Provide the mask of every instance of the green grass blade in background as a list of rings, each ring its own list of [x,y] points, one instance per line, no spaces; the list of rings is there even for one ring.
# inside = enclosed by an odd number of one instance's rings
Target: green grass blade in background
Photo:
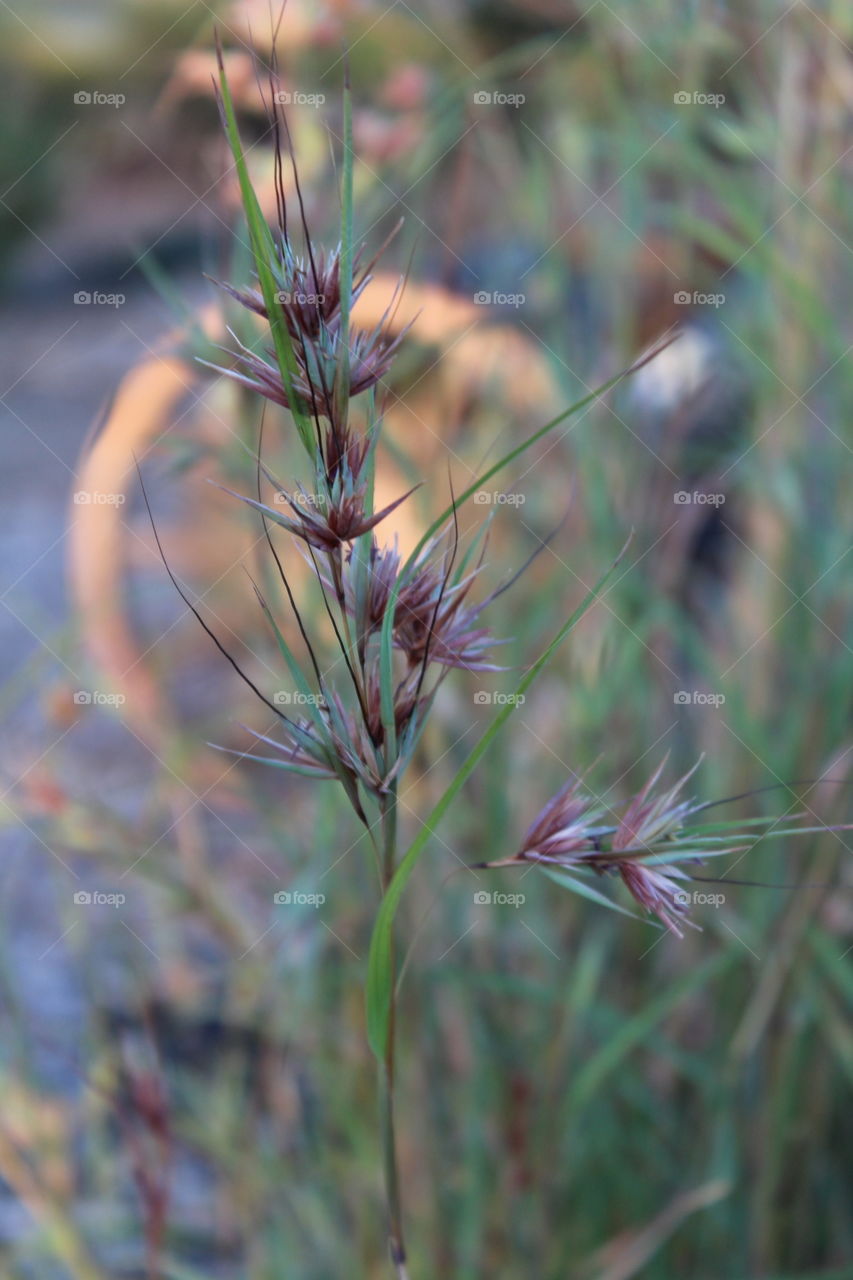
[[[587,1060],[580,1069],[570,1090],[570,1104],[573,1110],[583,1109],[635,1046],[644,1042],[664,1018],[683,1000],[696,990],[713,981],[734,965],[739,958],[733,950],[727,950],[713,956],[703,964],[684,975],[659,997],[651,1000],[637,1013],[614,1032],[600,1050]]]

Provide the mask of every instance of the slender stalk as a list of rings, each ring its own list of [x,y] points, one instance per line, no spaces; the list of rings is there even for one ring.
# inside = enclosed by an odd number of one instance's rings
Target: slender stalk
[[[385,1063],[380,1065],[380,1110],[384,1171],[389,1222],[389,1248],[396,1280],[408,1280],[408,1275],[402,1225],[402,1211],[399,1174],[397,1160],[394,1116],[393,1039],[389,1043],[389,1052]]]
[[[379,1068],[379,1092],[381,1135],[388,1216],[389,1244],[391,1258],[397,1280],[408,1280],[402,1221],[402,1203],[397,1155],[394,1110],[396,1023],[396,991],[392,995],[388,1036],[385,1057]],[[381,808],[383,844],[382,886],[384,895],[393,879],[396,863],[397,826],[397,804],[396,787],[393,787],[383,800]],[[393,987],[396,987],[396,953],[392,942],[391,966]]]
[[[397,798],[396,783],[394,783],[384,797],[381,803],[381,818],[383,838],[383,894],[386,892],[396,868],[397,820]]]

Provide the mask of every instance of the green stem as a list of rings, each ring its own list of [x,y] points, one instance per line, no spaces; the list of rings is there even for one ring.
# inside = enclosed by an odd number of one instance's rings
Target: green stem
[[[397,1162],[394,1109],[393,1056],[393,1038],[390,1042],[388,1059],[380,1067],[380,1109],[384,1170],[388,1215],[389,1246],[391,1258],[397,1280],[407,1280],[406,1257],[402,1225],[402,1210],[399,1174]]]
[[[394,1115],[396,998],[392,995],[385,1057],[379,1068],[380,1116],[385,1184],[388,1214],[389,1245],[392,1262],[397,1280],[408,1280],[402,1222],[402,1207]],[[396,866],[397,822],[397,803],[396,786],[392,788],[381,804],[383,843],[382,885],[384,895],[393,878]],[[396,986],[396,954],[392,941],[391,964]]]
[[[395,782],[381,802],[381,812],[383,839],[383,895],[387,889],[393,877],[396,866],[397,820],[397,795]]]

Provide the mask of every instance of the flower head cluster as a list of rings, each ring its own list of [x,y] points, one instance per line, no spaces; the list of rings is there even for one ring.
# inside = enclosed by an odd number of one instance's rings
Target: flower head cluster
[[[469,593],[480,573],[480,566],[453,579],[453,547],[442,552],[437,539],[428,545],[409,577],[400,586],[395,613],[395,643],[405,654],[410,666],[417,667],[428,660],[449,668],[463,668],[469,671],[500,670],[497,666],[487,660],[487,652],[494,642],[488,631],[478,621],[491,598],[474,605],[468,601]]]
[[[221,372],[249,390],[284,408],[295,409],[304,414],[333,420],[335,416],[334,387],[340,360],[341,330],[339,320],[329,326],[321,320],[316,337],[305,334],[294,345],[296,372],[291,382],[294,399],[270,348],[265,359],[242,344],[236,354],[237,368],[222,367]],[[402,333],[392,337],[380,330],[369,333],[358,333],[350,340],[347,396],[354,397],[386,379],[402,339]]]
[[[525,834],[521,851],[516,856],[521,859],[562,864],[599,850],[598,834],[608,829],[599,825],[604,810],[596,805],[593,797],[583,791],[581,779],[572,779],[557,792],[540,812]]]
[[[393,691],[393,728],[386,725],[382,715],[381,685],[378,665],[373,663],[366,670],[364,709],[349,710],[340,697],[335,695],[336,716],[331,725],[331,733],[340,758],[369,791],[379,795],[385,793],[399,775],[406,753],[400,749],[406,742],[412,730],[428,709],[429,699],[419,697],[419,690],[410,682],[402,681]],[[388,751],[390,736],[398,746],[392,753]]]
[[[409,670],[418,670],[425,662],[475,671],[500,669],[486,660],[487,649],[495,643],[488,630],[479,624],[480,615],[490,602],[491,597],[477,604],[468,603],[467,597],[479,574],[479,568],[453,579],[453,549],[442,551],[439,538],[429,542],[413,565],[402,576],[400,556],[396,544],[383,548],[373,539],[364,573],[350,572],[346,578],[346,607],[357,623],[359,635],[366,640],[380,629],[393,597],[394,607],[392,635],[395,648],[405,654]],[[347,565],[353,564],[350,552]]]
[[[368,284],[378,255],[365,267],[360,266],[361,250],[345,257],[340,244],[329,252],[315,246],[306,224],[300,195],[304,252],[297,252],[290,235],[279,154],[277,168],[278,229],[270,229],[265,288],[239,289],[226,284],[222,287],[243,306],[275,327],[276,342],[261,355],[235,337],[234,365],[216,369],[249,390],[290,411],[298,421],[302,442],[311,456],[315,486],[312,493],[297,484],[291,492],[283,487],[261,466],[276,491],[275,505],[228,490],[236,497],[261,511],[265,519],[288,530],[314,551],[339,555],[388,516],[410,494],[404,494],[379,512],[372,510],[373,454],[381,419],[371,408],[367,431],[354,427],[348,407],[353,398],[383,382],[408,327],[392,334],[387,323],[397,296],[396,290],[383,319],[370,333],[349,327],[349,309]],[[344,573],[336,574],[336,587],[342,586]]]
[[[369,511],[366,501],[366,479],[356,480],[347,465],[337,472],[331,485],[314,495],[298,485],[292,494],[274,482],[276,489],[275,507],[225,488],[225,491],[258,510],[271,522],[282,527],[311,547],[321,551],[332,552],[353,542],[372,529],[398,507],[410,494],[403,495],[378,512]]]
[[[341,249],[339,244],[331,253],[308,243],[308,254],[300,256],[296,253],[288,236],[282,233],[275,248],[275,257],[271,264],[277,290],[276,299],[292,337],[301,343],[306,338],[316,339],[324,326],[329,330],[339,320],[342,294],[341,279]],[[257,289],[237,289],[225,283],[225,290],[243,306],[269,321],[269,313],[262,293]],[[358,297],[371,279],[369,269],[358,273],[358,253],[353,264],[356,272],[352,286],[352,301]]]
[[[295,371],[286,379],[271,348],[262,356],[238,341],[239,350],[234,353],[238,367],[222,367],[222,373],[273,403],[331,423],[333,437],[343,426],[340,400],[335,395],[342,369],[346,369],[345,399],[354,397],[384,381],[407,330],[406,326],[393,336],[382,321],[372,332],[345,333],[342,312],[343,285],[341,245],[329,253],[314,246],[305,228],[306,253],[300,256],[293,247],[284,217],[269,266],[274,283],[275,312],[283,318],[292,348]],[[222,286],[242,306],[270,322],[270,310],[260,289],[239,289],[226,284]],[[364,270],[359,270],[360,251],[355,254],[349,303],[354,303],[369,282],[375,259]]]
[[[403,567],[396,545],[382,547],[372,531],[406,499],[407,493],[376,512],[372,506],[374,454],[382,416],[372,398],[366,403],[367,427],[357,426],[350,399],[384,381],[406,329],[392,335],[387,314],[372,332],[350,330],[344,296],[355,301],[368,283],[373,262],[362,269],[357,252],[349,261],[340,246],[327,253],[315,247],[302,218],[305,251],[297,254],[289,235],[283,193],[279,192],[279,229],[271,234],[266,289],[224,288],[243,306],[270,323],[276,343],[262,355],[238,342],[234,367],[221,370],[241,385],[292,412],[312,461],[313,487],[281,485],[260,461],[260,469],[276,493],[273,500],[233,494],[262,514],[271,549],[270,526],[283,528],[301,543],[316,574],[343,661],[333,664],[348,676],[344,690],[328,681],[297,612],[319,689],[312,716],[298,720],[265,699],[282,721],[282,740],[258,739],[276,748],[275,764],[304,776],[339,778],[359,812],[358,788],[382,798],[412,755],[440,683],[451,669],[495,670],[486,653],[492,639],[479,620],[488,600],[473,604],[471,596],[482,566],[470,567],[466,557],[457,565],[458,536],[441,535],[426,542],[419,555]],[[294,611],[296,607],[278,552],[275,558]],[[275,281],[275,313],[270,302],[269,276]],[[283,640],[264,601],[265,613]]]
[[[274,749],[277,754],[272,758],[249,754],[249,758],[260,759],[306,777],[337,779],[343,782],[351,796],[355,796],[360,783],[369,793],[379,796],[386,794],[399,775],[430,706],[435,692],[422,694],[417,679],[401,679],[393,691],[392,724],[386,724],[382,709],[381,678],[378,663],[373,659],[363,669],[363,687],[354,704],[335,690],[329,691],[328,700],[319,705],[316,719],[294,721],[283,715],[283,740],[257,735],[258,739]]]
[[[621,812],[604,807],[583,791],[581,781],[575,780],[563,787],[547,804],[529,828],[514,861],[586,868],[602,873],[618,874],[634,899],[675,934],[681,937],[689,899],[680,884],[689,877],[677,862],[699,860],[706,851],[684,838],[685,819],[703,807],[692,800],[677,800],[693,769],[668,789],[655,793],[665,761]],[[609,815],[615,822],[601,822]]]

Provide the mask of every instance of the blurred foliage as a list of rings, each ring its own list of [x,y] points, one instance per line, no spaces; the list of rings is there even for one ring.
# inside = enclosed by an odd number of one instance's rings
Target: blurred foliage
[[[634,529],[618,578],[523,707],[424,858],[404,912],[414,955],[406,971],[400,1085],[412,1276],[699,1279],[853,1277],[850,1187],[853,970],[848,843],[839,836],[761,848],[730,868],[732,876],[787,888],[726,887],[723,909],[695,908],[704,931],[679,942],[581,903],[527,875],[523,907],[475,905],[478,889],[520,891],[518,878],[475,879],[464,865],[513,852],[526,825],[571,770],[606,797],[626,794],[669,749],[671,777],[706,751],[695,785],[710,799],[780,782],[850,777],[851,622],[848,351],[850,14],[846,5],[674,3],[582,7],[504,1],[498,6],[317,5],[296,56],[283,23],[280,54],[286,82],[327,102],[292,110],[313,236],[335,238],[336,186],[321,127],[339,134],[340,32],[349,41],[357,112],[356,230],[376,246],[402,212],[407,223],[391,254],[451,294],[401,359],[389,413],[388,487],[428,476],[406,513],[402,536],[446,503],[448,460],[457,492],[494,455],[623,366],[675,321],[686,328],[670,359],[572,421],[506,481],[525,502],[466,508],[466,531],[493,511],[488,574],[497,586],[563,521],[555,539],[489,616],[513,667],[531,661]],[[358,994],[376,896],[371,859],[331,784],[293,786],[250,766],[202,766],[204,740],[243,742],[237,721],[268,729],[171,596],[149,545],[125,567],[136,620],[170,715],[156,748],[134,721],[74,707],[57,671],[32,666],[31,686],[45,689],[45,728],[8,811],[83,876],[79,882],[49,858],[44,894],[62,940],[44,963],[63,965],[84,997],[73,1059],[51,1080],[52,1026],[17,996],[12,953],[3,956],[4,1084],[15,1105],[0,1142],[0,1174],[30,1211],[36,1228],[10,1233],[0,1252],[8,1276],[76,1275],[143,1275],[140,1187],[127,1126],[142,1125],[132,1066],[152,1042],[169,1101],[173,1170],[164,1276],[308,1279],[385,1273],[371,1068]],[[231,636],[253,653],[265,689],[282,680],[246,583],[233,562],[258,563],[257,530],[200,489],[204,475],[252,480],[255,410],[207,384],[193,412],[168,423],[146,464],[179,565]],[[166,4],[32,9],[26,24],[93,79],[151,46],[136,68],[139,120],[169,85],[175,51],[210,49],[210,10]],[[473,694],[513,687],[507,676],[449,681],[400,804],[412,835],[484,717]],[[12,180],[63,131],[74,82],[7,13],[7,56],[39,80],[6,136],[1,164]],[[850,813],[847,787],[807,784],[738,801],[727,814],[805,812],[830,823]],[[52,196],[75,184],[73,137],[15,187],[14,213],[43,230]],[[80,909],[70,900],[83,883],[125,892],[130,913]],[[107,734],[120,769],[114,793],[85,761],[97,734]],[[287,475],[297,456],[271,415],[265,429],[272,469]],[[326,894],[321,909],[276,906],[274,890]],[[217,275],[246,270],[220,225]],[[520,306],[475,309],[479,292],[525,296]],[[183,149],[215,136],[215,118],[204,110]],[[723,494],[719,507],[677,504],[680,490]],[[452,298],[483,319],[477,346]],[[477,93],[524,95],[521,106],[476,102]],[[725,296],[721,305],[677,303],[678,293]],[[158,138],[190,120],[182,98]],[[263,125],[247,80],[247,120]],[[146,537],[138,510],[122,513]],[[321,627],[321,600],[305,603]]]

